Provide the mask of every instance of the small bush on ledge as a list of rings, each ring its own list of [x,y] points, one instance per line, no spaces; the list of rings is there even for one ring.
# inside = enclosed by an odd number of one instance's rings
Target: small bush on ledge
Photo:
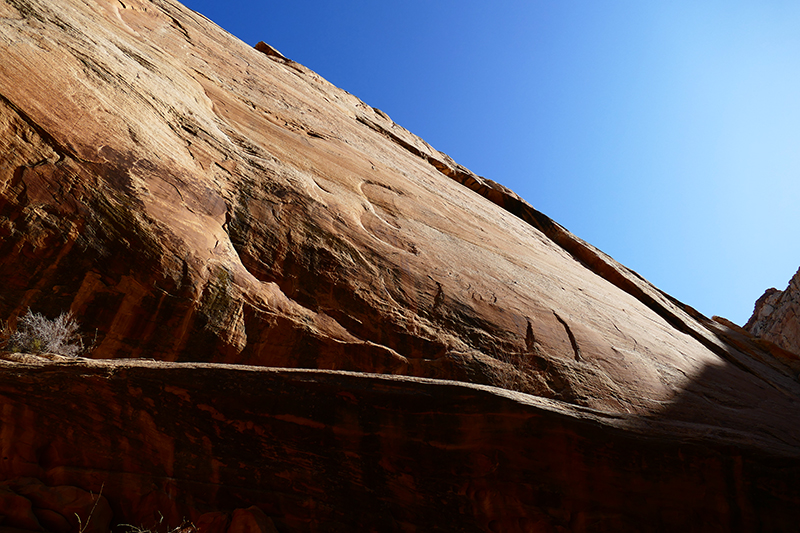
[[[5,349],[14,352],[19,352],[35,354],[42,353],[51,353],[71,357],[76,357],[84,351],[83,341],[79,333],[79,325],[71,312],[62,313],[56,318],[51,320],[38,313],[33,313],[29,308],[27,313],[18,319],[17,330],[9,333],[5,342]]]

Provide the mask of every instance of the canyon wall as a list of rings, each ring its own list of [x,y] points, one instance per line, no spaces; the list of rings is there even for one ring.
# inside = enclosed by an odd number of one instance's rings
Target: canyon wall
[[[797,448],[764,434],[760,443],[747,433],[675,422],[668,416],[658,418],[611,414],[487,386],[400,376],[211,364],[134,361],[49,361],[30,358],[0,364],[0,396],[3,400],[3,476],[37,478],[54,487],[78,486],[107,498],[112,515],[145,525],[157,524],[161,515],[174,525],[185,519],[201,524],[255,506],[277,531],[721,531],[778,531],[800,519]]]
[[[185,515],[206,524],[243,524],[248,515],[265,530],[358,529],[536,531],[660,530],[662,523],[693,530],[777,529],[797,519],[800,363],[791,347],[695,312],[571,233],[499,183],[474,174],[365,103],[266,45],[248,46],[193,11],[169,0],[0,0],[0,315],[11,329],[28,309],[53,317],[68,309],[76,315],[91,346],[88,358],[55,362],[6,353],[2,379],[3,502],[30,502],[21,524],[46,523],[55,532],[74,516],[41,495],[69,493],[86,503],[102,490],[110,523],[151,519],[146,513],[165,508],[171,528]]]
[[[756,337],[769,341],[783,348],[796,354],[800,354],[800,269],[789,282],[788,287],[782,291],[772,288],[767,290],[756,302],[753,314],[744,327]]]

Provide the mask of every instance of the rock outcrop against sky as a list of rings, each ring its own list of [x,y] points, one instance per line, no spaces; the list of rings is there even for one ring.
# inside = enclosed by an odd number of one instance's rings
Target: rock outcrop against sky
[[[787,350],[800,354],[800,269],[789,282],[788,287],[782,291],[772,288],[767,290],[757,301],[752,315],[745,327],[752,335],[771,342]]]
[[[797,518],[800,393],[798,356],[720,320],[706,319],[557,224],[500,184],[473,174],[375,109],[262,43],[253,49],[174,1],[0,0],[0,316],[15,319],[29,308],[53,316],[70,309],[96,341],[92,359],[142,358],[179,363],[43,362],[11,355],[3,366],[3,479],[29,478],[106,495],[115,522],[151,519],[157,506],[173,520],[255,507],[281,531],[313,530],[330,521],[342,529],[444,529],[459,516],[465,530],[517,531],[540,526],[570,530],[647,530],[651,521],[697,530],[783,523]],[[397,376],[277,372],[225,364],[367,372]],[[313,390],[313,403],[297,398]]]

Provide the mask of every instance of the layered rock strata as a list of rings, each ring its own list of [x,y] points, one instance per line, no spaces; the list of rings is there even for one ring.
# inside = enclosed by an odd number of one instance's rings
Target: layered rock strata
[[[0,468],[3,476],[34,476],[50,484],[80,486],[106,495],[115,517],[149,526],[163,517],[173,526],[185,518],[207,529],[248,510],[279,531],[756,531],[778,531],[800,519],[800,470],[796,439],[790,443],[764,432],[759,435],[717,427],[678,423],[668,417],[650,418],[608,413],[487,386],[398,376],[208,364],[80,360],[57,363],[31,359],[0,363],[4,460]]]
[[[3,367],[2,481],[40,480],[45,488],[72,487],[97,495],[101,486],[117,521],[145,520],[147,512],[183,513],[220,531],[273,521],[279,531],[333,528],[445,529],[445,519],[465,530],[644,530],[662,522],[695,530],[769,528],[796,522],[799,406],[798,355],[720,319],[709,320],[586,243],[492,180],[475,175],[374,109],[263,43],[253,49],[174,1],[0,0],[0,315],[13,323],[27,308],[53,316],[70,309],[83,325],[93,358],[125,361],[47,363],[18,357]],[[253,366],[322,368],[332,372],[274,371]],[[642,501],[642,493],[664,502],[663,511]],[[531,394],[525,395],[466,383],[494,385]],[[357,376],[342,371],[384,373]]]
[[[5,283],[0,299],[0,315],[13,317],[30,308],[53,316],[69,308],[96,340],[93,358],[131,357],[372,371],[492,383],[579,404],[625,412],[659,410],[681,387],[671,376],[693,378],[722,359],[747,368],[749,359],[732,350],[694,313],[540,213],[504,187],[469,172],[374,109],[274,51],[252,49],[196,14],[173,2],[84,3],[16,0],[2,3],[3,68],[0,72],[0,140],[5,157],[0,164],[0,273]]]
[[[800,354],[800,269],[789,282],[787,289],[781,291],[770,287],[756,302],[753,314],[744,327],[755,336],[773,343],[796,354]]]

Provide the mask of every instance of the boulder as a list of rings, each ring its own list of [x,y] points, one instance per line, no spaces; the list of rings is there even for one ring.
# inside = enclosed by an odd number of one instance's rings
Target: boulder
[[[233,512],[228,533],[278,533],[271,519],[259,508],[254,505],[246,509],[238,509]]]
[[[47,531],[55,533],[70,533],[74,532],[101,533],[108,532],[112,517],[111,510],[107,501],[101,494],[93,494],[74,486],[48,486],[37,478],[8,476],[0,487],[0,514],[3,518],[1,526],[30,531]],[[5,461],[9,461],[9,457],[5,456]]]
[[[0,486],[0,517],[2,517],[0,524],[3,527],[9,527],[32,531],[41,531],[42,527],[38,520],[36,515],[33,510],[33,506],[30,500],[16,493],[5,483]]]

